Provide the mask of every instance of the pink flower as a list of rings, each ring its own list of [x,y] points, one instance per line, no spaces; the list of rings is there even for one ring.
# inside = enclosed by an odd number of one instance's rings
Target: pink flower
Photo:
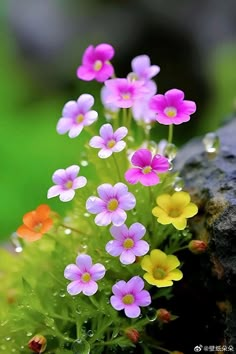
[[[73,165],[65,169],[59,169],[55,171],[52,177],[53,182],[57,185],[51,187],[48,191],[47,196],[48,199],[59,195],[59,199],[64,202],[67,202],[73,199],[75,194],[75,189],[81,188],[85,186],[87,184],[87,180],[86,178],[82,176],[78,177],[77,176],[80,170],[80,167],[76,165]]]
[[[82,65],[78,67],[77,72],[77,76],[81,79],[86,81],[90,81],[94,79],[99,82],[103,82],[113,75],[114,71],[113,67],[109,61],[113,58],[114,54],[114,49],[111,45],[107,44],[100,44],[95,47],[91,44],[85,51],[82,60]]]
[[[119,311],[124,309],[126,316],[130,318],[136,318],[140,315],[141,311],[140,312],[140,307],[145,307],[151,304],[151,297],[148,291],[143,290],[144,286],[144,281],[138,276],[133,276],[127,283],[123,280],[119,281],[112,287],[113,295],[110,299],[111,304],[113,308]]]
[[[167,158],[158,154],[153,156],[149,150],[145,149],[138,149],[133,155],[131,159],[132,164],[137,167],[129,169],[125,174],[125,179],[131,184],[135,184],[139,182],[145,186],[150,186],[155,185],[159,183],[159,177],[156,173],[163,173],[168,171],[169,167],[169,163]]]
[[[64,275],[65,278],[72,281],[67,287],[68,293],[73,296],[83,292],[84,295],[90,296],[95,294],[98,290],[98,286],[96,282],[104,277],[106,271],[104,266],[100,263],[92,264],[92,260],[90,256],[85,254],[80,254],[76,259],[76,264],[70,264],[65,268]]]
[[[131,81],[127,79],[123,78],[119,78],[115,79],[106,80],[105,84],[108,89],[108,93],[106,93],[105,104],[112,104],[120,108],[129,108],[133,106],[135,100],[140,99],[148,92],[148,89],[145,87],[143,82],[139,81]]]
[[[97,155],[101,158],[107,158],[112,155],[113,152],[119,152],[123,150],[125,148],[126,144],[125,142],[120,139],[124,138],[127,135],[128,131],[126,127],[121,127],[119,128],[114,132],[111,124],[104,124],[100,129],[100,136],[96,136],[91,139],[89,143],[90,146],[94,148],[99,148],[101,149]]]
[[[56,129],[59,134],[64,134],[69,132],[69,138],[74,138],[78,136],[81,132],[84,126],[90,126],[93,122],[97,120],[98,114],[95,110],[90,110],[94,103],[94,97],[89,94],[82,94],[77,101],[70,101],[66,103],[63,109],[62,113],[63,117],[59,119]]]
[[[137,256],[142,256],[149,251],[149,245],[146,241],[140,240],[144,235],[146,231],[145,227],[140,223],[134,223],[129,228],[124,224],[118,227],[114,226],[110,227],[110,232],[115,240],[109,241],[106,245],[106,250],[110,255],[115,256],[120,256],[121,263],[126,264],[130,264],[134,262]]]
[[[101,185],[97,188],[98,194],[100,198],[93,196],[89,197],[86,203],[86,208],[90,213],[94,214],[98,214],[95,219],[95,223],[99,226],[107,226],[112,222],[115,226],[119,226],[123,224],[128,216],[124,210],[129,210],[133,209],[136,203],[136,200],[133,194],[129,193],[126,185],[122,183],[118,183],[113,186],[106,183]]]
[[[159,94],[154,96],[150,101],[150,108],[157,113],[156,120],[160,123],[166,125],[176,124],[177,125],[190,120],[190,115],[196,111],[196,105],[194,101],[184,100],[184,92],[177,89],[173,89],[168,91],[163,95]]]
[[[151,65],[149,56],[145,55],[139,55],[132,60],[131,65],[133,71],[136,75],[138,79],[138,80],[142,80],[146,81],[149,80],[155,76],[160,72],[160,67],[156,65]]]

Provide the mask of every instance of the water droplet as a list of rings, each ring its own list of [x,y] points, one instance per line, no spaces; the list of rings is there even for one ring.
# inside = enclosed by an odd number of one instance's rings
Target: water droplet
[[[184,182],[182,178],[180,177],[175,177],[175,179],[173,183],[173,187],[176,192],[177,192],[181,191],[184,187]]]
[[[90,344],[85,340],[77,339],[73,344],[72,346],[72,350],[74,354],[89,354],[90,352]]]
[[[157,312],[155,308],[149,307],[146,312],[146,316],[149,321],[152,322],[156,320],[157,318]]]
[[[51,327],[53,327],[54,323],[54,319],[49,317],[46,317],[44,321],[46,325],[46,326]]]
[[[171,171],[173,169],[173,165],[172,162],[169,161],[169,166],[168,170]]]
[[[10,351],[15,352],[16,352],[16,349],[14,348]]]
[[[87,334],[89,337],[93,337],[94,333],[92,330],[89,330],[88,329]]]
[[[66,293],[65,295],[65,291],[63,288],[61,291],[60,289],[59,296],[63,298],[64,296],[65,298]]]
[[[220,140],[218,135],[214,133],[210,132],[205,135],[203,139],[203,143],[205,147],[206,152],[210,154],[213,153],[217,153],[219,151],[220,147]]]
[[[53,296],[57,296],[58,294],[57,290],[56,292],[53,293]]]
[[[168,159],[170,163],[176,156],[177,152],[177,147],[173,144],[168,143],[165,147],[164,150],[164,154]]]
[[[86,212],[84,214],[85,217],[90,217],[92,215]]]
[[[11,337],[6,337],[6,339],[5,337],[6,341],[10,341],[11,339]]]
[[[16,253],[19,253],[23,251],[23,248],[20,242],[18,235],[14,232],[11,236],[10,238],[13,245]]]
[[[68,228],[64,230],[64,232],[66,235],[70,235],[72,232],[72,230]]]
[[[81,163],[80,161],[81,166],[85,167],[88,166],[88,161],[86,160],[81,160]]]
[[[32,332],[27,332],[27,334],[25,334],[29,337],[32,336]]]

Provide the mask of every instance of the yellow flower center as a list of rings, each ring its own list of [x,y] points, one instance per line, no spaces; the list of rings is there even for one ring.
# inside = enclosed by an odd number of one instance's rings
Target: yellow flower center
[[[102,67],[103,64],[101,60],[96,60],[94,64],[93,68],[95,71],[99,71]]]
[[[176,218],[180,216],[182,212],[181,210],[177,209],[170,209],[168,213],[168,216],[174,218]]]
[[[118,202],[117,199],[114,198],[110,200],[107,205],[107,209],[110,211],[114,211],[116,210],[118,206]]]
[[[132,304],[133,304],[134,300],[134,296],[130,294],[125,295],[122,299],[123,303],[127,305]]]
[[[166,276],[166,271],[165,271],[161,268],[157,268],[153,270],[153,277],[158,280],[164,279]]]
[[[115,146],[116,142],[114,139],[112,139],[108,141],[107,146],[109,148],[113,148]]]
[[[73,185],[73,181],[68,181],[67,183],[66,181],[65,188],[70,189],[71,189]]]
[[[85,282],[89,282],[91,278],[91,275],[87,272],[85,272],[82,276],[82,280]]]
[[[35,225],[33,229],[34,229],[35,232],[40,232],[42,227],[42,223],[40,221],[39,223]]]
[[[151,166],[147,166],[143,168],[142,171],[143,174],[147,174],[151,172],[152,168]]]
[[[170,118],[172,118],[176,116],[177,115],[177,111],[175,107],[167,107],[164,109],[164,113]]]
[[[129,249],[133,247],[134,243],[134,242],[131,238],[127,238],[127,240],[126,238],[123,244],[123,247],[127,249]]]
[[[130,98],[130,93],[124,93],[120,96],[122,96],[122,99],[127,100],[131,99]]]
[[[84,115],[82,114],[78,114],[76,118],[76,122],[79,123],[83,122],[84,118]]]

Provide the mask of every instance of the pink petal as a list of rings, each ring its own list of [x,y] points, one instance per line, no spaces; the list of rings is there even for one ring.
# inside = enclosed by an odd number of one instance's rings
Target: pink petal
[[[61,186],[53,186],[50,188],[49,189],[47,193],[47,198],[49,199],[54,197],[60,195],[60,194],[63,190]]]
[[[144,287],[144,282],[141,277],[137,276],[134,276],[127,282],[126,287],[126,294],[131,293],[136,296],[136,294],[140,292]]]
[[[104,211],[100,213],[96,216],[95,221],[95,223],[99,226],[106,226],[110,224],[111,222],[111,214],[109,212],[105,211]]]
[[[78,114],[78,106],[76,101],[72,100],[70,101],[69,101],[64,105],[62,113],[63,117],[68,118],[72,118]]]
[[[142,174],[142,172],[140,168],[132,168],[127,171],[126,170],[125,177],[126,181],[131,184],[135,184],[139,182],[140,178],[140,177]]]
[[[112,226],[109,231],[110,231],[111,235],[117,240],[119,241],[123,241],[125,238],[125,237],[128,233],[128,229],[126,225],[124,223],[123,225],[116,227],[118,226]]]
[[[74,264],[70,264],[65,268],[64,272],[64,276],[66,279],[74,281],[75,280],[80,280],[81,276],[81,272],[79,268]]]
[[[106,208],[106,203],[104,201],[97,197],[92,196],[90,197],[89,197],[86,203],[86,207],[87,211],[93,214],[96,214],[101,212],[105,210]]]
[[[123,248],[120,243],[120,242],[116,240],[112,240],[107,243],[105,248],[107,252],[111,255],[115,257],[120,255],[122,253],[123,249]]]
[[[83,289],[82,291],[84,295],[90,296],[94,295],[97,291],[98,290],[98,286],[96,282],[92,280],[87,283],[83,284]]]
[[[98,156],[103,159],[110,157],[112,154],[112,150],[107,148],[105,148],[101,149],[98,153]]]
[[[94,264],[90,269],[90,273],[92,277],[93,280],[96,281],[102,279],[104,276],[106,271],[104,266],[102,264],[98,263]]]
[[[156,121],[160,123],[161,124],[165,125],[169,125],[174,124],[174,118],[170,118],[163,114],[162,113],[158,113],[156,117]]]
[[[67,290],[69,294],[73,296],[73,295],[77,295],[78,294],[82,291],[81,286],[81,282],[79,281],[75,281],[71,282],[67,287]]]
[[[85,51],[82,58],[82,64],[86,66],[92,66],[94,62],[95,59],[96,61],[95,49],[93,45],[90,45]]]
[[[167,105],[166,99],[164,95],[159,94],[154,96],[150,99],[149,105],[150,109],[151,109],[158,113],[161,112],[163,112]]]
[[[110,301],[111,304],[113,308],[117,310],[118,311],[122,310],[122,308],[123,310],[125,306],[119,297],[115,296],[111,296]]]
[[[65,172],[67,176],[67,180],[68,179],[74,180],[78,174],[80,170],[80,167],[77,165],[73,165],[71,166],[67,168],[66,168]]]
[[[109,63],[104,63],[100,71],[95,72],[95,77],[98,82],[103,82],[110,78],[114,73],[114,69],[112,65]]]
[[[62,202],[66,202],[70,201],[74,198],[75,194],[75,191],[72,189],[68,189],[70,190],[65,190],[60,193],[59,198]]]
[[[129,210],[133,209],[136,204],[136,200],[133,194],[131,193],[127,193],[127,194],[119,198],[119,206],[120,208],[125,210]]]
[[[126,144],[124,141],[118,141],[111,150],[113,152],[120,152],[125,148]]]
[[[74,138],[78,136],[81,132],[83,128],[83,124],[76,125],[74,124],[70,130],[68,135],[69,135],[70,138]]]
[[[117,209],[117,210],[111,213],[111,219],[112,223],[116,226],[118,226],[122,225],[125,221],[127,217],[127,215],[124,211],[123,209]]]
[[[137,166],[143,168],[147,166],[151,165],[152,157],[152,155],[150,151],[146,149],[138,149],[133,155],[131,159],[132,164],[135,166]]]
[[[137,223],[134,223],[130,226],[129,231],[129,235],[132,236],[133,240],[137,241],[138,240],[139,240],[144,236],[146,232],[146,228],[140,223],[136,222]]]
[[[169,163],[167,158],[163,156],[159,155],[155,155],[153,158],[151,165],[152,169],[156,171],[157,172],[167,172],[169,168]]]
[[[184,123],[184,122],[188,122],[190,120],[190,116],[189,115],[181,114],[177,114],[179,115],[173,118],[171,119],[173,119],[172,124],[178,125]]]
[[[136,57],[131,61],[131,66],[133,71],[138,74],[142,74],[145,69],[150,67],[150,60],[149,56],[145,55],[140,55]]]
[[[112,185],[107,183],[104,183],[97,188],[98,194],[100,198],[107,202],[112,198],[115,196],[114,189]]]
[[[103,148],[104,146],[104,140],[99,136],[95,136],[89,141],[89,145],[94,148]]]
[[[135,297],[136,303],[139,306],[146,307],[144,306],[149,306],[151,303],[151,297],[148,291],[144,290],[140,291],[142,292],[137,293]]]
[[[112,290],[113,294],[117,296],[118,297],[123,297],[126,293],[127,295],[126,289],[125,291],[126,286],[126,282],[123,280],[118,281],[114,286],[113,284]]]
[[[118,182],[120,183],[116,183],[113,188],[114,190],[114,195],[118,196],[117,197],[117,198],[122,197],[122,196],[127,194],[128,190],[128,188],[124,183]]]
[[[87,184],[87,180],[84,176],[80,176],[76,178],[73,182],[73,189],[78,189],[83,187]]]
[[[85,254],[80,254],[76,259],[76,263],[78,267],[82,273],[86,272],[90,272],[90,268],[92,267],[92,260],[90,256]]]
[[[60,118],[57,124],[56,129],[57,133],[60,134],[64,134],[66,133],[72,128],[73,124],[73,119],[69,118]]]
[[[114,133],[114,138],[117,142],[118,141],[124,138],[128,133],[128,129],[125,127],[121,127],[117,129]]]
[[[123,250],[123,251],[120,256],[120,261],[121,263],[126,265],[134,263],[136,258],[132,251],[130,250]]]
[[[109,140],[113,138],[113,129],[111,125],[112,124],[104,124],[100,129],[100,135],[106,144],[108,141]]]
[[[91,108],[94,104],[94,97],[92,95],[88,94],[83,94],[78,98],[77,102],[80,112],[83,114],[87,113]]]
[[[150,248],[148,243],[147,242],[143,240],[140,240],[136,242],[132,250],[136,257],[137,256],[142,256],[146,254],[149,250],[149,248]]]
[[[140,177],[140,178],[139,182],[145,186],[152,186],[158,184],[160,180],[156,173],[152,171],[146,174],[142,174]]]
[[[88,112],[87,112],[84,117],[83,125],[86,126],[88,126],[92,124],[96,121],[98,117],[98,113],[96,111],[92,110]]]
[[[125,305],[125,306],[124,310],[127,317],[132,318],[136,318],[140,315],[141,311],[139,307],[135,304],[131,304],[133,305]]]
[[[85,66],[79,66],[76,73],[78,78],[85,81],[90,81],[94,79],[95,78],[95,74],[94,71],[90,70],[92,69]]]
[[[196,103],[193,101],[184,100],[182,105],[181,108],[181,113],[183,113],[187,115],[189,115],[195,113],[196,109]]]
[[[67,182],[67,177],[66,170],[62,169],[60,169],[56,170],[53,174],[52,179],[55,184],[62,185]]]
[[[165,93],[165,97],[167,102],[168,107],[169,106],[178,108],[180,104],[181,104],[184,98],[184,92],[180,90],[176,89],[171,89]]]
[[[110,60],[112,59],[115,53],[115,52],[114,48],[111,45],[103,43],[98,45],[97,45],[95,49],[96,55],[101,59],[105,61]]]

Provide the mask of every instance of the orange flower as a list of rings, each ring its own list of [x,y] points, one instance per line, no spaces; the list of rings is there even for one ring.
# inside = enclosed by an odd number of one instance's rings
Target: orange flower
[[[53,221],[49,216],[49,215],[51,211],[48,205],[42,204],[35,209],[37,210],[34,210],[25,214],[23,218],[23,225],[18,228],[16,232],[17,232],[18,236],[27,240],[31,242],[35,241],[39,239],[52,227]]]

